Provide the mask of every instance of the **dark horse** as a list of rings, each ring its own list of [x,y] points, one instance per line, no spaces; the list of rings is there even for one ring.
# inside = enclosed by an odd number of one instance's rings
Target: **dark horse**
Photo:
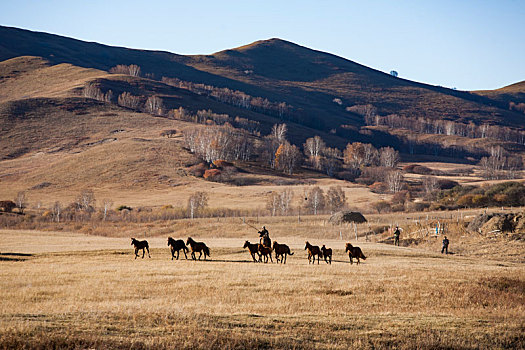
[[[198,242],[194,241],[191,237],[188,237],[186,244],[190,246],[191,252],[191,256],[193,260],[197,260],[195,255],[196,251],[200,253],[199,257],[199,261],[201,259],[203,252],[204,254],[204,260],[206,260],[206,256],[210,257],[210,252],[208,247],[202,242]]]
[[[175,251],[177,252],[177,256],[176,258],[178,261],[179,257],[180,251],[182,249],[186,259],[187,259],[187,255],[188,249],[185,244],[183,240],[176,240],[171,237],[168,237],[167,245],[170,246],[171,253],[172,257],[172,261],[174,259],[175,255]]]
[[[146,249],[148,253],[148,257],[151,258],[149,250],[149,245],[147,241],[145,240],[141,241],[134,239],[136,238],[131,238],[131,245],[134,245],[135,249],[135,259],[139,256],[138,253],[139,249],[143,251],[143,255],[142,258],[144,258],[145,252]]]
[[[359,260],[360,258],[364,260],[366,260],[366,258],[359,247],[355,247],[350,243],[346,243],[346,248],[345,252],[348,252],[349,254],[350,263],[353,264],[353,262],[352,258],[356,258],[357,260],[357,264],[359,264]]]
[[[332,260],[332,249],[330,248],[326,248],[324,244],[321,248],[322,253],[324,257],[324,259],[327,264],[331,264]]]
[[[321,256],[322,258],[322,253],[319,247],[317,246],[313,246],[307,241],[306,240],[305,250],[309,251],[308,252],[308,260],[310,265],[310,262],[314,264],[315,262],[315,257],[317,254],[317,260],[319,265],[319,260]]]
[[[277,263],[281,262],[285,264],[287,255],[293,255],[293,254],[287,244],[280,244],[276,241],[274,241],[273,244],[273,250],[274,248]]]
[[[261,255],[259,251],[259,244],[253,244],[248,241],[245,241],[243,248],[248,248],[250,252],[250,254],[254,262],[261,261]],[[258,260],[256,260],[255,255],[257,254],[259,258]]]

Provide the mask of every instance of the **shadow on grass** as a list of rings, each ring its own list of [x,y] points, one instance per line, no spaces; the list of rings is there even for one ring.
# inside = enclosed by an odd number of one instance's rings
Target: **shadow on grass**
[[[28,259],[29,257],[33,256],[33,254],[21,253],[13,253],[7,252],[9,253],[0,253],[0,261],[24,261]]]

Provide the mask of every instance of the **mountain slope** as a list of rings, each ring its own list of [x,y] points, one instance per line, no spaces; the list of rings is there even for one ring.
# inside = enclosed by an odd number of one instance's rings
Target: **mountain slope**
[[[118,64],[136,64],[141,66],[142,71],[156,78],[169,77],[243,91],[253,96],[260,96],[276,102],[283,101],[294,107],[299,122],[310,127],[326,131],[348,124],[359,127],[365,124],[361,116],[346,111],[344,107],[366,104],[373,104],[381,115],[400,114],[410,117],[443,118],[466,123],[470,121],[511,126],[520,128],[522,124],[521,114],[503,108],[499,101],[475,94],[431,86],[393,77],[342,58],[277,39],[261,41],[235,49],[218,52],[212,55],[184,56],[164,52],[127,49],[86,42],[44,33],[37,33],[9,27],[0,27],[0,60],[26,55],[42,57],[54,63],[69,63],[77,66],[105,70]],[[334,98],[340,98],[344,104],[338,105],[332,102]]]

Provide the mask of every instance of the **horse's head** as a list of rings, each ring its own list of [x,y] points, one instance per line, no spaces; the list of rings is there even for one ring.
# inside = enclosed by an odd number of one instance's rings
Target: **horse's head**
[[[167,242],[168,247],[171,243],[172,243],[173,239],[172,237],[168,237]]]
[[[249,241],[245,241],[243,248],[247,248],[250,244],[250,242]]]
[[[274,250],[277,244],[278,244],[277,241],[275,241],[274,240],[273,245]]]
[[[131,238],[131,245],[133,245],[136,240],[135,238]]]
[[[304,247],[305,250],[309,248],[308,247],[310,246],[310,244],[307,240],[305,243],[305,249]]]
[[[350,243],[346,243],[346,247],[345,252],[346,252],[350,251],[353,247]]]
[[[191,237],[188,237],[187,242],[186,240],[186,245],[188,245],[193,241]]]

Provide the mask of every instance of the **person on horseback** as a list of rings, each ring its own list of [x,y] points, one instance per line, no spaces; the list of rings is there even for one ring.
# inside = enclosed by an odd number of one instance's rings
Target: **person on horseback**
[[[266,247],[271,247],[271,239],[270,239],[268,230],[263,226],[262,230],[258,232],[260,236],[260,244],[261,244]]]

